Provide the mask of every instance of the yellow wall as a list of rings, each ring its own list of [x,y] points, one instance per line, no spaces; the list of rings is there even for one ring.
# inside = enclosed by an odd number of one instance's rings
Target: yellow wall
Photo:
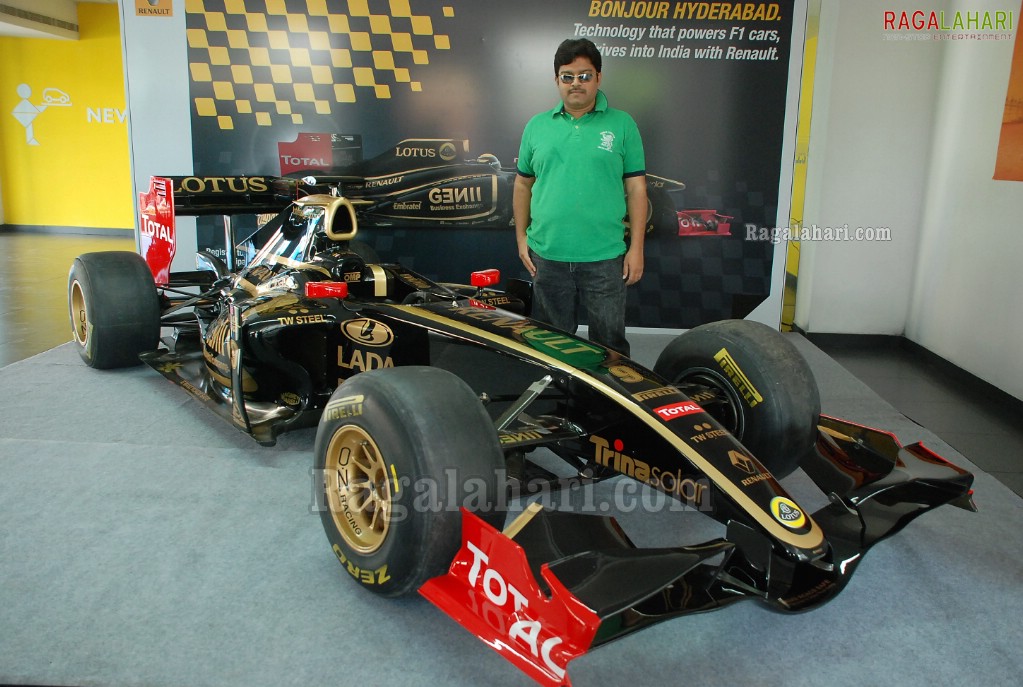
[[[134,203],[130,167],[118,8],[115,4],[82,3],[78,5],[79,41],[0,37],[0,176],[5,224],[134,229]],[[32,115],[21,112],[43,104],[45,89],[60,89],[50,95],[67,94],[70,105],[50,104],[31,121],[36,145],[30,145],[24,123]],[[27,99],[18,94],[23,85],[32,90]]]

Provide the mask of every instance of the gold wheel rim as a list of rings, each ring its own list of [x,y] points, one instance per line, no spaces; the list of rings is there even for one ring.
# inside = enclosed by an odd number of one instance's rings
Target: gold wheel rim
[[[336,430],[327,448],[325,466],[325,488],[327,503],[336,529],[352,549],[363,554],[370,554],[380,548],[387,536],[391,511],[391,492],[387,466],[375,442],[361,427],[346,425]]]
[[[78,280],[73,280],[71,287],[70,307],[71,322],[73,333],[76,341],[80,346],[85,346],[87,341],[89,326],[86,306],[86,302],[83,290]]]

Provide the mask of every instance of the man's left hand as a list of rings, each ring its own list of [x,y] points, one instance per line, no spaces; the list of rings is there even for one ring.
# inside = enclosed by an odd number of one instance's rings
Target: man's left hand
[[[629,250],[625,255],[623,273],[623,278],[628,286],[630,286],[638,282],[642,277],[644,269],[644,259],[642,251]]]

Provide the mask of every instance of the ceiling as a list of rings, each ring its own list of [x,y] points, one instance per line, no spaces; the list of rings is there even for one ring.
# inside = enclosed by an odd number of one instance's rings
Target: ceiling
[[[78,0],[0,0],[0,36],[77,40],[77,8]],[[87,0],[91,3],[116,4],[118,0]]]

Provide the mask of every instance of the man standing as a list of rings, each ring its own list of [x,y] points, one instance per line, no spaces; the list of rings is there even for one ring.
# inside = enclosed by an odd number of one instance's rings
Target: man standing
[[[518,255],[534,280],[534,316],[570,333],[577,331],[577,307],[581,304],[586,313],[590,340],[628,355],[630,347],[625,337],[626,286],[637,283],[643,274],[643,249],[647,211],[644,150],[638,128],[629,113],[609,107],[605,94],[600,90],[602,58],[592,41],[585,39],[568,39],[558,47],[554,60],[555,81],[562,101],[553,109],[536,115],[527,122],[521,140],[513,198]],[[629,243],[626,247],[624,216],[629,216]]]

